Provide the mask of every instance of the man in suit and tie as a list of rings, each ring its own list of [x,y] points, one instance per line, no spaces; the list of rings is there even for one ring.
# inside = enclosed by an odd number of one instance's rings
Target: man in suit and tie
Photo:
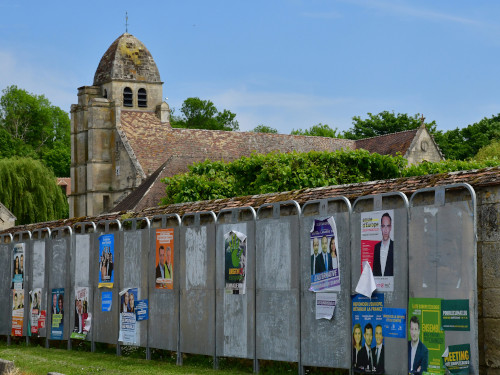
[[[373,273],[373,276],[394,276],[393,267],[393,246],[394,248],[393,241],[390,239],[390,235],[392,227],[392,219],[387,212],[382,215],[381,219],[381,223],[382,241],[376,244],[374,248]]]
[[[317,238],[313,238],[312,244],[313,248],[313,253],[311,256],[311,275],[313,275],[322,272],[319,270],[324,268],[324,264],[322,265],[321,266],[322,262],[320,262],[319,251],[319,239]]]
[[[383,338],[382,327],[380,324],[376,326],[375,331],[376,346],[372,349],[374,361],[374,367],[375,373],[380,374],[384,374],[384,351]]]
[[[374,368],[374,360],[371,345],[373,337],[373,327],[371,323],[367,323],[364,328],[364,337],[365,341],[364,345],[360,350],[357,357],[358,361],[357,363],[359,369],[365,370],[365,372],[372,372]]]
[[[326,272],[324,271],[332,270],[332,259],[330,254],[328,250],[328,239],[325,235],[321,238],[321,242],[322,250],[321,254],[317,257],[319,261],[316,269],[316,273]]]
[[[428,370],[428,350],[424,344],[419,340],[420,332],[420,323],[417,316],[412,316],[410,320],[410,333],[411,339],[408,344],[408,366],[410,374],[421,375],[423,372]]]

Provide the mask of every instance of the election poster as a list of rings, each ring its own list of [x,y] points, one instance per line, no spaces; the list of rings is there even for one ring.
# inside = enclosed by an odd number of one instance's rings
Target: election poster
[[[437,298],[409,298],[408,323],[408,361],[409,371],[413,373],[421,373],[426,372],[430,374],[444,374],[445,370],[443,363],[442,356],[445,351],[445,333],[441,327],[441,299]]]
[[[444,298],[441,302],[441,312],[442,326],[443,330],[448,331],[470,331],[469,301],[470,300],[465,299],[455,300],[444,300]]]
[[[114,281],[114,234],[107,234],[99,236],[99,282],[98,287],[112,288]]]
[[[12,317],[12,323],[11,336],[23,336],[24,307],[24,289],[14,289],[13,292]]]
[[[337,293],[326,293],[320,292],[322,293],[315,293],[316,297],[316,320],[323,319],[331,320],[332,319],[337,301]]]
[[[52,290],[52,296],[51,319],[51,333],[50,338],[54,340],[63,340],[64,324],[64,288],[57,288]]]
[[[247,236],[241,232],[231,231],[224,235],[225,272],[225,292],[229,294],[245,294],[246,290],[246,264]]]
[[[340,269],[337,231],[335,221],[333,217],[329,217],[325,219],[315,219],[310,232],[311,275],[311,285],[309,290],[314,292],[323,291],[340,291]]]
[[[29,292],[30,298],[30,306],[29,333],[27,333],[31,336],[37,336],[40,334],[40,330],[45,327],[46,315],[46,311],[42,309],[42,288],[37,288]]]
[[[89,312],[89,287],[75,287],[74,313],[75,319],[74,323],[73,330],[70,337],[76,339],[85,339],[90,329],[91,321],[91,315]]]
[[[443,359],[444,365],[448,371],[452,374],[456,374],[465,375],[469,374],[470,360],[470,344],[461,344],[459,345],[450,345],[445,351],[443,355]]]
[[[384,295],[381,293],[374,293],[371,299],[365,296],[358,294],[352,297],[352,335],[353,339],[352,348],[352,368],[355,373],[378,373],[383,374],[385,370],[385,349],[383,331],[383,323]]]
[[[120,316],[119,339],[123,343],[131,345],[137,345],[138,340],[137,337],[136,316],[135,309],[135,301],[138,301],[138,288],[128,288],[120,291]]]
[[[361,272],[363,262],[366,261],[370,264],[376,284],[377,291],[394,291],[394,210],[384,210],[382,211],[361,212]]]
[[[168,229],[156,229],[156,257],[155,287],[158,289],[173,289],[174,251],[174,231],[173,227]]]
[[[12,279],[12,284],[11,289],[23,289],[24,273],[24,267],[25,243],[16,243],[13,248],[13,256]]]
[[[401,338],[406,338],[406,309],[402,308],[383,308],[383,323],[384,321],[383,329],[383,333],[384,337]]]

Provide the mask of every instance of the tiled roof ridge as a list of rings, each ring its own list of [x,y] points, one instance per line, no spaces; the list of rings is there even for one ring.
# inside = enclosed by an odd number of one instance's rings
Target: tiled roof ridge
[[[211,211],[218,212],[225,208],[233,208],[247,206],[258,207],[265,203],[277,202],[289,200],[295,200],[301,204],[307,201],[338,196],[345,196],[352,199],[362,196],[398,191],[408,194],[423,188],[465,183],[472,185],[475,189],[495,185],[500,185],[500,166],[473,170],[459,171],[429,175],[396,178],[392,179],[340,185],[301,189],[288,192],[282,192],[262,194],[243,197],[236,197],[205,201],[179,203],[165,206],[151,207],[136,212],[130,211],[115,212],[92,217],[83,217],[59,220],[50,222],[29,224],[15,227],[4,230],[1,234],[40,229],[46,227],[53,228],[72,225],[80,222],[89,221],[97,222],[103,220],[120,219],[125,215],[129,217],[150,217],[161,214],[172,213],[184,214],[188,212],[205,211]]]
[[[412,132],[416,133],[420,128],[416,128],[416,129],[405,130],[403,131],[391,133],[364,138],[355,140],[356,142],[361,141],[369,140],[377,138],[387,137],[388,136],[392,136],[404,133],[408,133]]]

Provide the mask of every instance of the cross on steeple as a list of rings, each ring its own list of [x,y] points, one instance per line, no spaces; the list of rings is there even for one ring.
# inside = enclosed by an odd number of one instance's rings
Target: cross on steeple
[[[126,29],[126,33],[128,33],[128,12],[126,12],[126,25],[125,23]]]
[[[420,119],[421,123],[421,125],[424,125],[425,117],[424,118],[423,113]]]

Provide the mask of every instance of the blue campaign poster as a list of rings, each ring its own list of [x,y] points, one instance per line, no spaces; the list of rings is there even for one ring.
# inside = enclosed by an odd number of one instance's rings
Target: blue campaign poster
[[[104,291],[106,292],[102,292],[101,309],[102,312],[107,312],[111,311],[112,305],[112,292],[110,291]]]
[[[383,333],[384,337],[403,338],[404,340],[406,333],[406,309],[402,308],[383,308]]]
[[[107,234],[99,236],[99,282],[98,287],[101,288],[101,287],[112,288],[114,281],[114,234]]]
[[[64,322],[64,288],[58,288],[56,289],[52,289],[52,296],[51,319],[51,333],[50,338],[53,340],[63,340]]]
[[[140,300],[136,302],[135,310],[136,314],[136,320],[138,321],[147,320],[148,318],[148,301],[147,299],[145,300]]]

